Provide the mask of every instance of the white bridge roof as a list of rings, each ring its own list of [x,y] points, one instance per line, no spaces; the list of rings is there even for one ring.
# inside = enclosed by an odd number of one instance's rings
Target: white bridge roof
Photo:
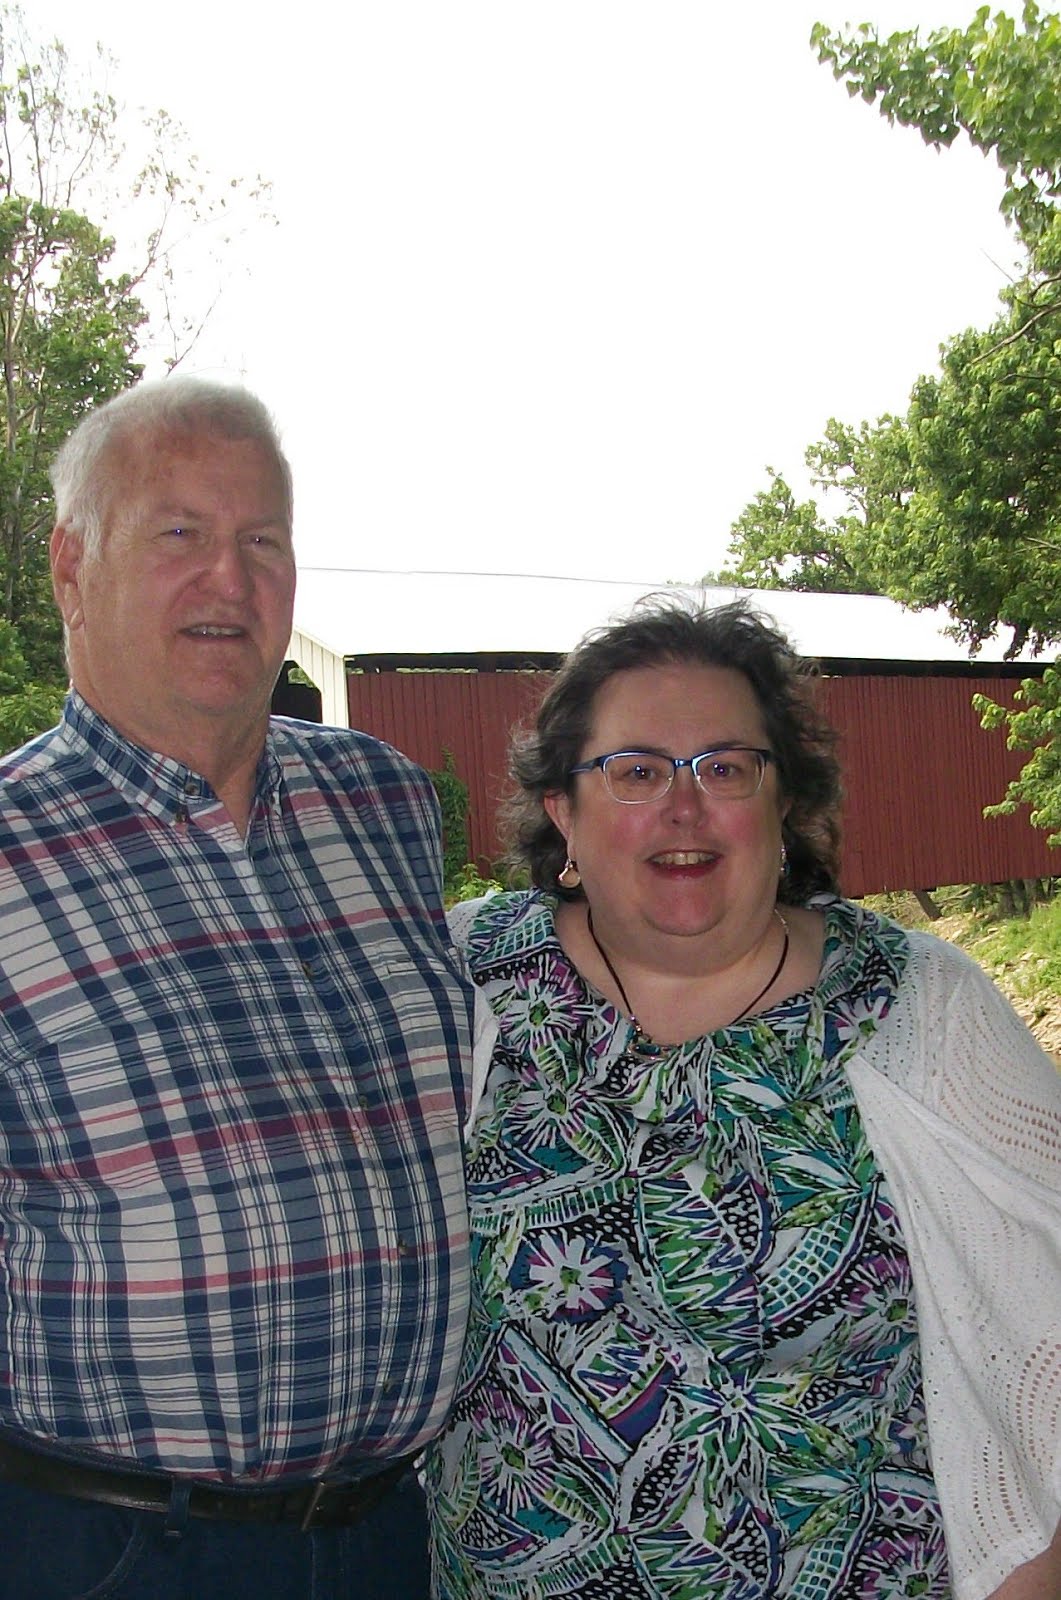
[[[300,567],[295,608],[295,630],[338,657],[565,653],[589,630],[628,613],[643,595],[667,591],[692,594],[720,604],[741,593],[776,621],[800,654],[810,657],[951,664],[971,661],[968,649],[945,632],[949,618],[943,611],[914,611],[881,596],[822,594],[771,590],[753,591],[670,584],[661,581],[625,582],[548,576]],[[1010,638],[1007,630],[985,644],[973,661],[986,665],[1002,662]],[[1026,651],[1015,660],[1031,664],[1037,657]]]

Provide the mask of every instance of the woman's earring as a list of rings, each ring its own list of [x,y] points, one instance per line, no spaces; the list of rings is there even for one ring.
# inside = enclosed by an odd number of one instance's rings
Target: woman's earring
[[[779,872],[782,877],[786,876],[788,871],[788,853],[783,839],[780,846],[780,857]]]
[[[571,858],[567,857],[564,865],[557,877],[558,884],[564,889],[573,890],[579,887],[581,883],[581,877],[576,864]]]

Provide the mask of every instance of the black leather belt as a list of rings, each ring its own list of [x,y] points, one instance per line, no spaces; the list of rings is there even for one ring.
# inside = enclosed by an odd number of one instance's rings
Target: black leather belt
[[[175,1506],[182,1515],[240,1522],[295,1523],[303,1530],[354,1524],[367,1515],[413,1466],[414,1456],[401,1457],[380,1471],[352,1482],[304,1481],[295,1486],[254,1489],[235,1487],[132,1467],[100,1465],[72,1453],[55,1453],[46,1445],[26,1444],[5,1431],[0,1432],[0,1480],[47,1492],[173,1516]]]

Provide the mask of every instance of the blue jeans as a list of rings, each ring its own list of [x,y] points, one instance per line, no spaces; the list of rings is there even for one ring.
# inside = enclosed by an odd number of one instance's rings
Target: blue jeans
[[[294,1525],[260,1525],[190,1518],[179,1536],[166,1535],[164,1516],[68,1498],[0,1481],[0,1600],[428,1600],[430,1585],[425,1499],[412,1471],[362,1521],[351,1526],[301,1533]]]

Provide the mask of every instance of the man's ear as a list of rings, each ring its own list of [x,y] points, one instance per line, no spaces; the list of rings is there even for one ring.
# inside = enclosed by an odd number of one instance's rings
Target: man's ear
[[[82,535],[59,523],[53,530],[50,541],[50,555],[53,590],[58,607],[68,631],[77,627],[82,619],[81,578],[84,553]]]

